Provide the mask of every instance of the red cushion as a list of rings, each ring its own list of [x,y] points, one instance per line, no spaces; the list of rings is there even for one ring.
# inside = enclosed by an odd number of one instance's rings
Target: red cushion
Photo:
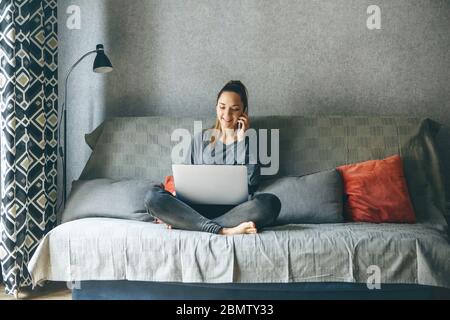
[[[392,223],[415,223],[415,213],[410,199],[404,174],[402,161],[399,155],[395,155],[382,160],[374,160],[338,167],[337,170],[341,173],[344,183],[344,189],[347,196],[346,209],[347,215],[351,221],[379,223],[389,222]]]
[[[175,194],[175,190],[174,177],[172,176],[166,176],[165,178],[164,185],[164,189],[172,194]]]

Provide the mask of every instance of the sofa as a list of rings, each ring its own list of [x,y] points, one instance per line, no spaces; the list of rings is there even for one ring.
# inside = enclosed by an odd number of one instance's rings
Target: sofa
[[[267,182],[290,176],[303,176],[335,168],[342,165],[399,154],[402,158],[407,183],[416,216],[416,224],[383,223],[377,224],[347,221],[340,223],[305,223],[271,226],[254,235],[225,236],[180,230],[168,230],[162,225],[149,222],[99,217],[79,219],[58,225],[41,241],[28,266],[34,285],[49,281],[68,281],[74,283],[73,299],[281,299],[336,298],[433,298],[442,293],[448,294],[450,287],[450,247],[444,215],[445,199],[438,155],[434,143],[434,138],[439,130],[439,124],[433,120],[403,117],[319,116],[261,116],[250,119],[254,129],[267,129],[271,140],[270,129],[279,129],[280,163],[276,175],[263,177]],[[125,117],[108,119],[86,137],[86,142],[93,151],[78,180],[82,181],[106,178],[119,180],[130,179],[146,179],[160,183],[171,173],[171,133],[177,128],[193,129],[194,121],[202,121],[204,127],[213,124],[213,118]],[[370,289],[368,283],[373,280],[372,266],[379,267],[380,287]],[[293,194],[291,202],[303,195]]]

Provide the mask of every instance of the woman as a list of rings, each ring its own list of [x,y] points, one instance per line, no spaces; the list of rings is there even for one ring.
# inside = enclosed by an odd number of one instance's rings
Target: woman
[[[237,206],[210,206],[190,205],[173,196],[170,192],[164,190],[164,185],[155,185],[147,194],[145,198],[145,204],[149,213],[154,217],[157,223],[166,223],[169,228],[208,232],[225,235],[244,234],[252,234],[257,233],[258,229],[272,224],[279,214],[281,207],[280,199],[272,194],[264,193],[253,195],[258,185],[260,176],[259,164],[249,164],[249,149],[245,137],[245,132],[250,126],[248,115],[248,100],[246,87],[239,81],[229,81],[218,94],[216,108],[217,118],[214,128],[218,133],[217,137],[213,135],[210,141],[203,141],[203,135],[194,136],[188,157],[185,163],[190,164],[213,164],[218,157],[223,159],[223,164],[238,164],[237,158],[245,158],[245,164],[247,168],[249,191],[251,195],[249,200]],[[245,157],[240,156],[233,150],[245,150]]]

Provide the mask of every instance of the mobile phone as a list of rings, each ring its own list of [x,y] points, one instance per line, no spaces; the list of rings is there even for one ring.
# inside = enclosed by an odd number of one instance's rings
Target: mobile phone
[[[237,128],[238,131],[241,130],[242,126],[243,125],[239,122],[238,121]],[[244,111],[244,114],[245,112],[248,116],[248,110]]]

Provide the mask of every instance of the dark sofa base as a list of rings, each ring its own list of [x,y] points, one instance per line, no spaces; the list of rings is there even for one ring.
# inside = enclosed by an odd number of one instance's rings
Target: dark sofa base
[[[253,284],[197,284],[153,282],[119,281],[86,281],[80,283],[72,292],[73,300],[298,300],[323,299],[450,299],[450,289],[416,285],[382,284],[380,289],[369,290],[365,284],[349,283],[307,283]]]

